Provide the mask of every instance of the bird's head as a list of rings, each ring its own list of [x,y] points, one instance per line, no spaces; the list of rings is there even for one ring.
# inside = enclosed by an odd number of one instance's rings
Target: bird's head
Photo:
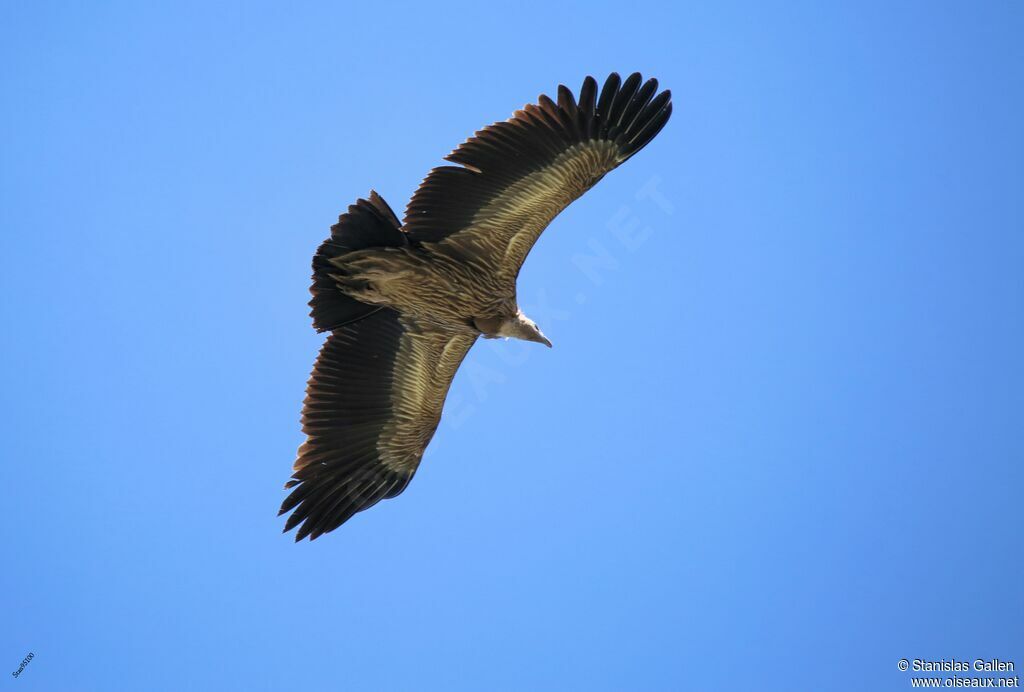
[[[534,321],[529,318],[520,310],[514,317],[504,320],[499,327],[498,332],[498,336],[514,338],[540,343],[545,345],[551,348],[552,343],[546,338]]]

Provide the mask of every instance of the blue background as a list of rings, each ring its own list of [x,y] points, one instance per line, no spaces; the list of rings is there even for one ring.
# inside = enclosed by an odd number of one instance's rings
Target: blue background
[[[36,657],[12,686],[24,690],[627,690],[896,690],[910,688],[897,659],[998,657],[1024,664],[1020,487],[1024,476],[1024,11],[1018,2],[657,5],[639,3],[453,5],[4,3],[0,23],[3,75],[0,266],[4,509],[0,669],[6,677],[30,650]],[[520,301],[556,344],[552,351],[531,343],[481,342],[456,379],[440,430],[410,488],[314,543],[293,544],[276,513],[297,445],[304,384],[320,342],[307,320],[309,259],[339,212],[373,186],[400,212],[424,174],[470,133],[555,87],[614,70],[654,75],[676,95],[674,119],[651,145],[555,220],[520,275]]]

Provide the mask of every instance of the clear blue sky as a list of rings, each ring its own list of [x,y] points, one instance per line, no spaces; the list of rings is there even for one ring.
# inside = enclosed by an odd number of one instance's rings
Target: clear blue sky
[[[908,690],[897,659],[998,657],[1024,666],[1021,485],[1024,477],[1024,14],[1018,2],[716,4],[580,3],[573,6],[232,3],[5,3],[1,11],[0,261],[3,548],[0,672],[9,677],[29,651],[36,655],[11,690]],[[675,94],[675,115],[657,140],[555,220],[520,275],[520,300],[556,345],[481,342],[457,378],[438,434],[410,488],[314,543],[294,544],[276,514],[297,444],[304,385],[320,341],[307,319],[309,259],[339,212],[373,186],[399,211],[428,169],[465,137],[539,95],[613,70],[654,75]]]

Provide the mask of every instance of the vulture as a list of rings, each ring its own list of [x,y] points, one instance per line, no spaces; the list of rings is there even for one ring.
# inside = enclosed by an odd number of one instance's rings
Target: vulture
[[[478,338],[516,338],[552,346],[541,330],[517,305],[516,282],[521,266],[540,234],[563,209],[650,142],[667,122],[672,111],[671,93],[635,72],[624,80],[613,72],[599,89],[594,77],[586,77],[577,96],[560,84],[555,101],[544,94],[506,120],[483,128],[444,158],[453,164],[432,169],[409,201],[402,221],[375,191],[347,208],[312,258],[311,318],[317,332],[329,332],[309,378],[301,417],[306,440],[299,448],[280,514],[290,513],[284,531],[300,526],[294,540],[314,539],[339,527],[356,513],[401,493],[409,484],[440,421],[444,401],[458,367]]]

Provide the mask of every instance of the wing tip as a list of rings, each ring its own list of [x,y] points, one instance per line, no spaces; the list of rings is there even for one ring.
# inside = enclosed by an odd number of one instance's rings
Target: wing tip
[[[555,100],[542,93],[535,102],[515,111],[511,118],[490,125],[478,131],[443,158],[456,165],[435,167],[423,181],[406,208],[403,228],[414,242],[437,242],[470,224],[479,206],[498,190],[542,168],[571,147],[584,142],[600,140],[613,142],[617,150],[608,160],[609,170],[620,164],[645,146],[663,127],[671,109],[649,107],[656,101],[665,106],[672,98],[669,90],[658,93],[659,81],[653,77],[644,82],[640,72],[632,72],[624,79],[616,72],[610,72],[599,91],[594,75],[585,76],[577,99],[565,84],[558,84]]]

